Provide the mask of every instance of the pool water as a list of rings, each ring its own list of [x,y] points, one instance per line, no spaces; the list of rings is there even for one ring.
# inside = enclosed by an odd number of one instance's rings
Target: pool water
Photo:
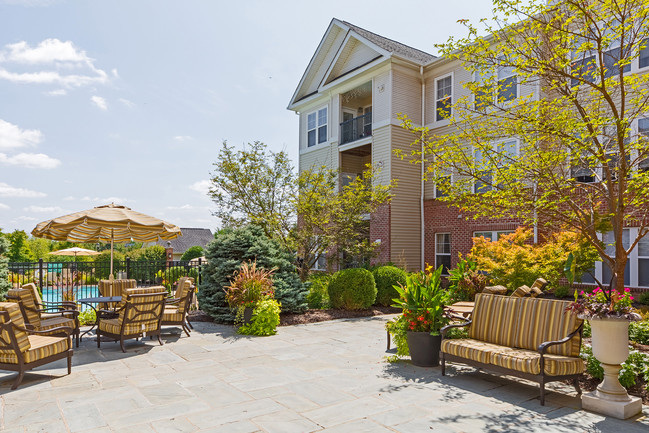
[[[97,285],[81,285],[79,286],[75,286],[72,290],[75,295],[75,299],[80,299],[94,297],[100,296]],[[42,289],[42,297],[44,302],[58,302],[62,301],[62,294],[65,289],[61,288],[55,288],[47,287]],[[90,307],[81,303],[81,312]]]

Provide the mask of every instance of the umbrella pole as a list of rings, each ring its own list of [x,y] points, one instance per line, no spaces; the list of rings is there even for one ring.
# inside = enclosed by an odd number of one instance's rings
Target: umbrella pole
[[[113,280],[114,279],[113,272],[113,258],[114,238],[114,229],[111,229],[111,252],[110,269],[110,273],[109,280]]]

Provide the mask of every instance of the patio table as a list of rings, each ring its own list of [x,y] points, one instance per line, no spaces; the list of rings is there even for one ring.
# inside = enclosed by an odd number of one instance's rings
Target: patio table
[[[96,315],[96,319],[91,328],[87,330],[80,335],[80,341],[82,337],[92,331],[97,325],[97,319],[99,318],[99,314],[101,314],[101,310],[97,310],[94,305],[95,304],[118,303],[122,301],[122,296],[100,296],[96,297],[82,298],[76,301],[82,304],[87,305],[94,310]]]

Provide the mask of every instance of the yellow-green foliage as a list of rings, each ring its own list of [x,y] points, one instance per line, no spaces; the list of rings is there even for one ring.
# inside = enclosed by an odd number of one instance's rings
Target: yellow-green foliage
[[[543,244],[536,245],[530,244],[533,232],[529,229],[519,228],[514,233],[502,236],[496,241],[491,241],[482,237],[474,239],[474,245],[468,257],[478,263],[478,269],[488,272],[493,284],[505,285],[511,291],[524,284],[529,286],[539,277],[545,278],[551,285],[555,285],[563,273],[563,269],[567,256],[571,251],[576,258],[577,267],[576,272],[578,277],[587,269],[593,266],[596,255],[594,248],[583,244],[576,233],[568,232],[561,232],[553,235]]]
[[[241,326],[238,330],[239,334],[265,336],[274,335],[276,332],[276,328],[280,322],[280,317],[281,305],[274,299],[267,298],[260,301],[254,307],[251,321],[249,324]]]

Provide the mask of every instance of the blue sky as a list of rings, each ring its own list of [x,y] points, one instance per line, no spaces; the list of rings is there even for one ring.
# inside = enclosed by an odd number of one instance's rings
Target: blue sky
[[[333,0],[324,3],[303,1],[127,0],[96,1],[0,0],[0,227],[5,233],[18,228],[29,232],[41,221],[113,201],[184,227],[218,228],[219,221],[210,214],[213,206],[206,194],[212,165],[224,140],[238,147],[256,140],[266,142],[273,151],[286,150],[297,163],[298,117],[285,108],[333,16],[435,55],[434,43],[444,42],[450,35],[465,36],[465,30],[456,20],[489,17],[491,8],[489,0],[352,2]]]

